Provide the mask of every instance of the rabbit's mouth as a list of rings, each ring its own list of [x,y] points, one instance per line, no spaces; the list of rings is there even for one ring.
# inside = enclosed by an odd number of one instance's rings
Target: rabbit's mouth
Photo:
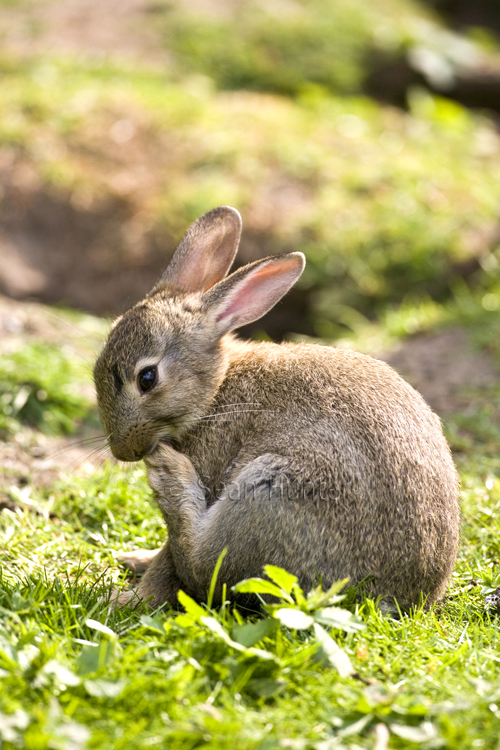
[[[175,444],[178,442],[175,439],[161,438],[151,444],[136,460],[142,459],[146,459],[156,451],[159,445],[164,445],[170,448],[175,448]]]
[[[158,439],[157,445],[162,444],[174,449],[178,449],[180,444],[180,439],[175,436],[171,436],[165,437],[163,436]]]
[[[161,429],[157,431],[153,438],[153,443],[150,450],[153,452],[158,445],[162,444],[175,449],[179,445],[178,428],[172,424],[167,425],[163,425]]]

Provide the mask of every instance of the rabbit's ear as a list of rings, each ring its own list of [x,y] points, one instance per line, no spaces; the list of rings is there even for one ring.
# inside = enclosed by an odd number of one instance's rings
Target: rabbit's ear
[[[299,252],[262,259],[240,269],[227,278],[220,282],[204,295],[203,306],[207,313],[214,316],[217,332],[221,335],[260,318],[276,304],[299,278],[305,266],[305,256]]]
[[[214,209],[205,214],[192,224],[185,234],[170,263],[160,280],[149,294],[153,294],[166,288],[187,292],[205,291],[225,277],[231,266],[238,248],[242,224],[239,212],[234,208],[223,206]]]

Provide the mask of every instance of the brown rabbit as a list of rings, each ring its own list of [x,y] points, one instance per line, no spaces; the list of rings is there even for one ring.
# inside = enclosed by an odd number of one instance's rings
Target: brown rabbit
[[[243,342],[230,332],[264,315],[298,279],[305,265],[301,252],[261,259],[227,276],[238,246],[242,222],[236,209],[219,206],[192,224],[160,281],[148,295],[115,322],[94,370],[100,415],[114,456],[123,461],[145,460],[149,482],[168,529],[168,541],[158,553],[148,553],[150,563],[137,591],[120,595],[120,604],[137,596],[153,605],[176,605],[180,588],[199,601],[205,600],[214,568],[222,549],[228,548],[218,578],[215,602],[220,601],[223,583],[229,588],[244,578],[261,575],[264,564],[275,564],[296,575],[305,591],[321,580],[324,586],[347,576],[353,585],[364,580],[369,594],[381,597],[386,606],[418,604],[422,596],[431,602],[442,596],[455,563],[459,533],[458,479],[439,420],[421,397],[386,364],[355,352],[316,345]]]

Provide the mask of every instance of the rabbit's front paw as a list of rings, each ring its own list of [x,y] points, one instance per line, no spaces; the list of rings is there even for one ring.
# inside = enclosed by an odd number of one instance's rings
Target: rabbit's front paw
[[[179,500],[192,491],[193,485],[198,485],[198,477],[191,461],[187,456],[175,450],[169,445],[160,443],[151,454],[144,459],[146,465],[148,482],[153,491],[161,498],[172,500]]]

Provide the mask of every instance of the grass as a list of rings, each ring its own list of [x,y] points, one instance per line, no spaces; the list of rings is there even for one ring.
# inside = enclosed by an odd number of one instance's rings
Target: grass
[[[4,439],[17,431],[19,424],[26,424],[54,434],[70,434],[76,430],[78,422],[89,415],[90,401],[80,394],[74,381],[75,369],[74,362],[58,346],[36,342],[29,345],[2,358],[0,366],[0,434]]]
[[[25,511],[4,510],[0,517],[0,536],[4,550],[0,594],[0,736],[3,748],[141,748],[167,745],[173,748],[300,748],[315,750],[374,748],[386,736],[389,748],[500,748],[499,619],[484,609],[484,595],[500,585],[500,536],[496,522],[500,509],[500,473],[497,392],[494,387],[477,399],[473,408],[450,419],[447,427],[462,478],[463,523],[460,556],[446,600],[428,612],[420,608],[397,619],[382,615],[371,600],[356,601],[350,592],[339,602],[338,590],[322,601],[318,592],[306,602],[288,575],[272,570],[283,604],[269,608],[264,620],[243,617],[226,604],[219,611],[184,600],[186,612],[182,615],[109,610],[105,602],[111,586],[128,586],[117,564],[118,552],[139,546],[156,547],[164,537],[163,525],[151,502],[142,466],[96,468],[92,476],[73,471],[45,489],[30,487],[32,505]],[[461,303],[469,310],[469,331],[482,330],[483,346],[488,335],[496,353],[498,322],[478,297]],[[403,331],[410,314],[407,308],[398,323],[396,310],[392,312],[392,338]],[[62,380],[83,385],[83,376],[56,368]]]

